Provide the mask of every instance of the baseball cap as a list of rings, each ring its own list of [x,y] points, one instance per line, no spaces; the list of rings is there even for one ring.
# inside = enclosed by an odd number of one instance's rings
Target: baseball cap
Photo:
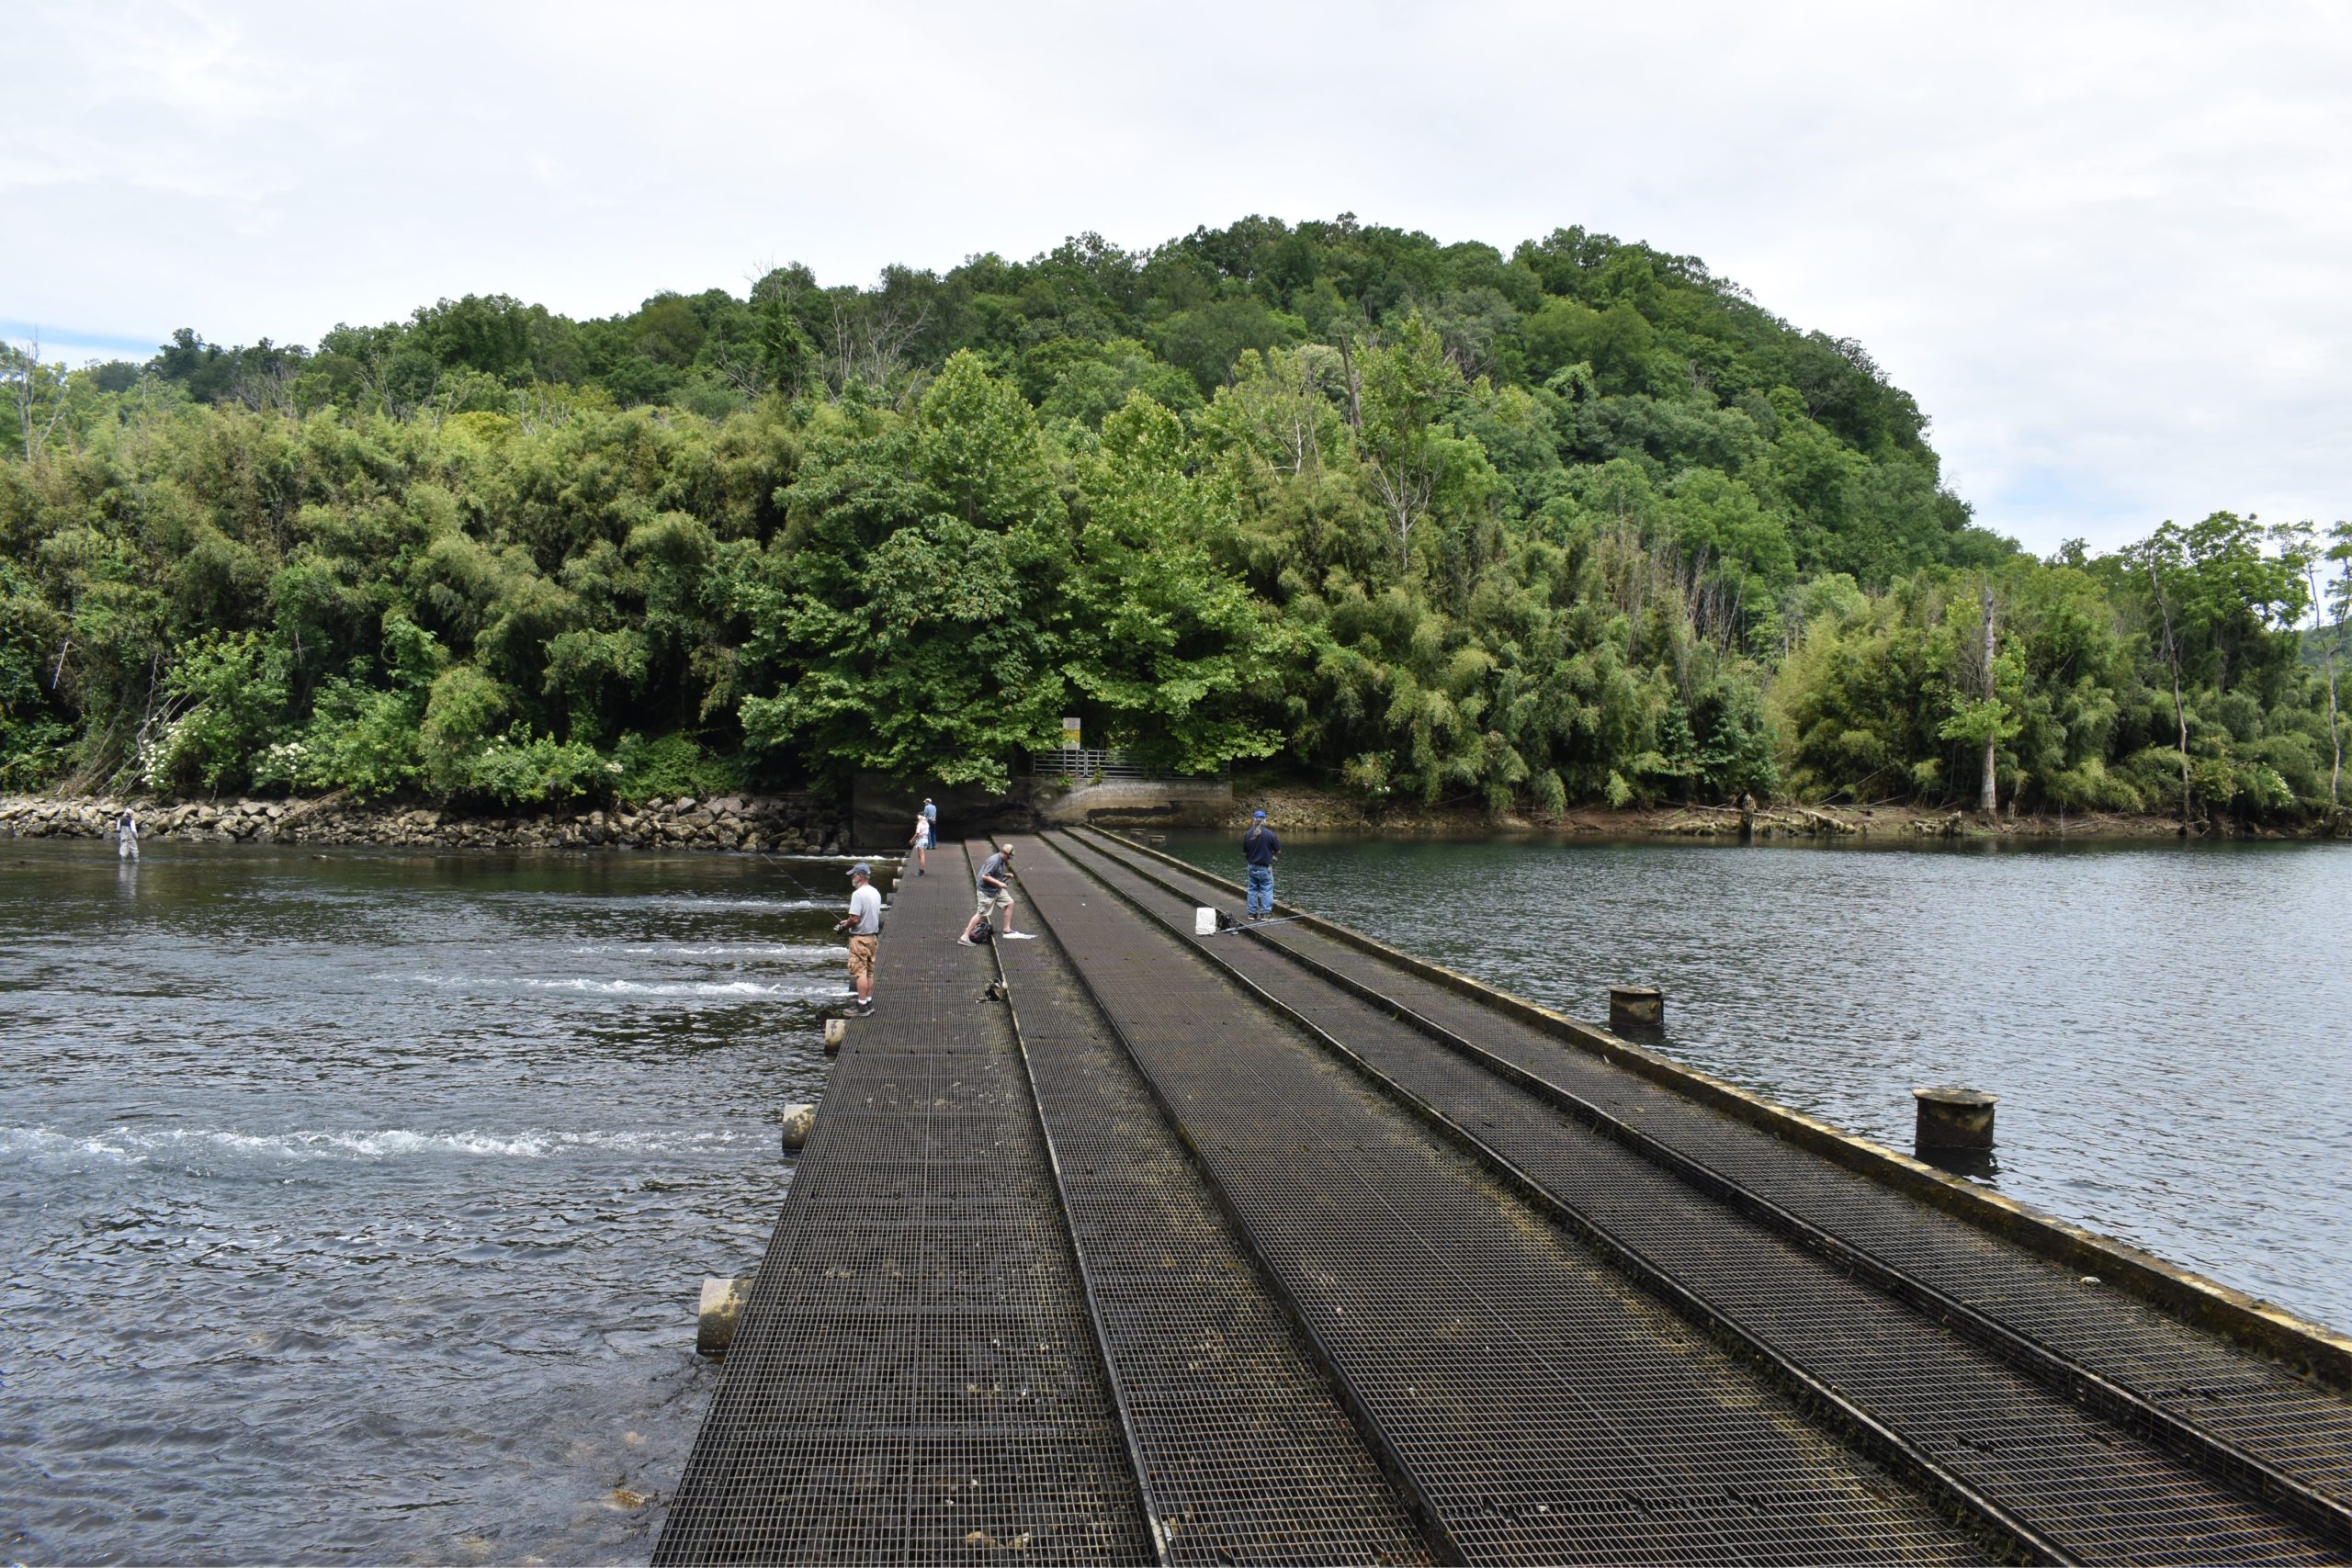
[[[1253,820],[1262,820],[1266,819],[1267,814],[1263,809],[1259,809],[1253,812]]]
[[[858,876],[864,876],[871,878],[872,871],[870,864],[864,863],[859,863],[852,868],[847,874],[854,877]]]

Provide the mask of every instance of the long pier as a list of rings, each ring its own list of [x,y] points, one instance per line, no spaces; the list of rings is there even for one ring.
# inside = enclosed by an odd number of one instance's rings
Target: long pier
[[[1086,829],[1018,838],[1023,942],[957,947],[981,842],[934,853],[939,876],[900,880],[881,947],[876,1013],[852,1022],[655,1554],[655,1562],[2344,1562],[2352,1552],[2352,1342],[1676,1067],[1660,1058],[1315,919],[1196,937],[1196,906],[1238,910],[1238,889],[1139,845]]]

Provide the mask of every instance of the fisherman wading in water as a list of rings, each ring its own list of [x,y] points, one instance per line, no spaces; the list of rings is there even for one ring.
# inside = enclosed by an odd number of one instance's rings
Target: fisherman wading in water
[[[138,843],[140,833],[135,813],[127,806],[120,814],[116,826],[116,834],[119,845],[119,858],[136,862],[140,857]]]

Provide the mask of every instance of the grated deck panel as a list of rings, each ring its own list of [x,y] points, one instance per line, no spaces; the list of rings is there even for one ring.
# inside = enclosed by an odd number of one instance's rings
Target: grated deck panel
[[[1173,1563],[1417,1563],[1430,1561],[1418,1524],[1354,1427],[1301,1334],[1262,1280],[1048,929],[1038,941],[998,945],[1023,1053],[1105,1347],[1136,1435],[1151,1502]]]
[[[1024,865],[1023,882],[1329,1365],[1379,1433],[1453,1551],[1476,1562],[1801,1562],[1975,1561],[1986,1548],[1881,1470],[1822,1433],[1781,1393],[1560,1235],[1556,1227],[1160,930],[1053,855]]]
[[[1999,1240],[1588,1055],[1476,1002],[1309,930],[1289,925],[1216,941],[1215,957],[1308,1016],[1397,1087],[1453,1122],[1600,1226],[1657,1260],[1793,1359],[1916,1439],[1973,1484],[2012,1507],[2065,1548],[2094,1561],[2332,1561],[2343,1551],[2170,1454],[2090,1414],[1829,1261],[1725,1209],[1667,1170],[1370,1003],[1287,962],[1284,952],[1302,952],[1542,1077],[1573,1076],[1572,1091],[1773,1195],[1805,1192],[1843,1239],[1879,1243],[1899,1268],[1928,1253],[1972,1306],[2016,1307],[2033,1331],[2132,1305],[2122,1325],[2060,1339],[2071,1349],[2099,1356],[2097,1371],[2144,1377],[2150,1366],[2234,1364],[2234,1386],[2265,1382],[2274,1426],[2244,1421],[2228,1431],[2279,1431],[2266,1455],[2301,1464],[2324,1448],[2346,1414],[2340,1403],[2135,1303],[2122,1303]],[[1180,929],[1194,902],[1228,903],[1227,891],[1124,849],[1090,840],[1079,854]],[[1821,1196],[1860,1187],[1855,1202],[1840,1206]],[[2314,1417],[2275,1416],[2279,1399]],[[2120,1342],[2139,1355],[2098,1355]]]
[[[910,1564],[1001,1557],[1024,1562],[1125,1563],[1149,1558],[1142,1503],[1090,1325],[1014,1040],[1003,1009],[979,1000],[991,975],[986,953],[951,944],[970,908],[967,880],[908,877],[889,912],[877,962],[875,1015],[852,1022],[654,1555],[657,1564],[802,1561]]]

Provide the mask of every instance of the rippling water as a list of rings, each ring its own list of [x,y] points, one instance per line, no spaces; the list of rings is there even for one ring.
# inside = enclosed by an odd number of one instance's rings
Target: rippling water
[[[0,843],[0,1561],[603,1561],[644,1556],[700,1419],[714,1371],[691,1349],[700,1277],[747,1272],[764,1244],[787,1179],[772,1117],[822,1082],[821,1013],[843,985],[821,907],[793,878],[837,898],[841,866],[695,856],[457,857],[156,844],[134,869],[86,843]]]
[[[1372,841],[1300,837],[1285,840],[1279,895],[1570,1015],[1605,1022],[1610,983],[1657,984],[1668,993],[1667,1050],[1681,1061],[1908,1152],[1915,1085],[1955,1083],[1999,1093],[1997,1169],[1984,1178],[2005,1191],[2341,1328],[2352,1320],[2352,848],[2332,844],[2105,845],[1935,849],[1550,841]],[[1227,840],[1175,835],[1169,848],[1238,881],[1239,852]]]

